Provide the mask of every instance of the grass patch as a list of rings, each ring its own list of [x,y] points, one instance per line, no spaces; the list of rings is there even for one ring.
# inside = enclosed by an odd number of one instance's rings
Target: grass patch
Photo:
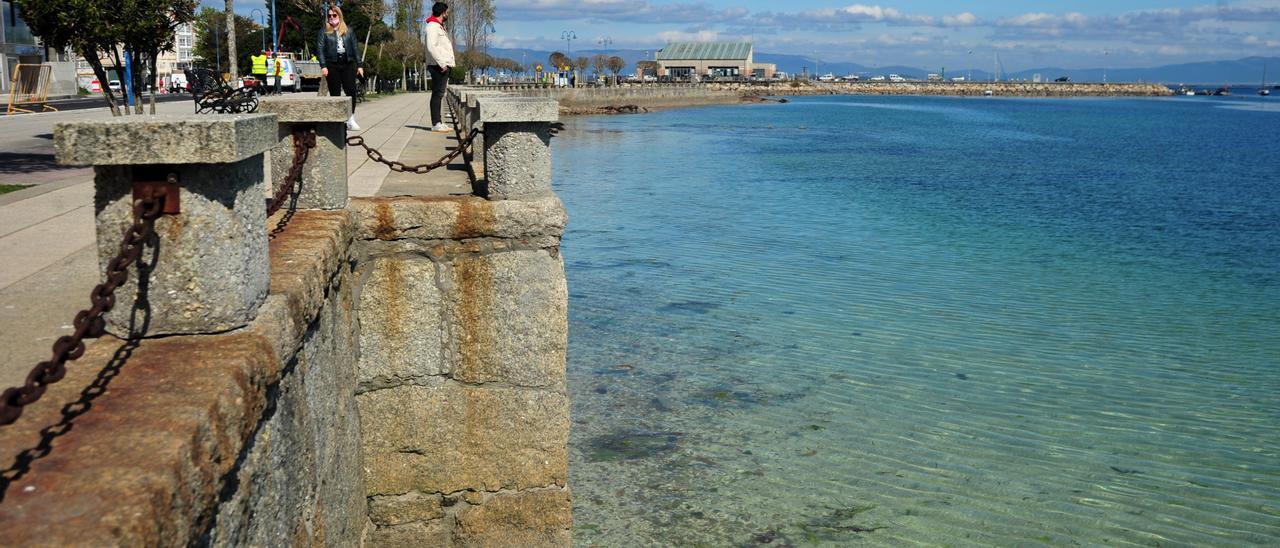
[[[10,184],[0,184],[0,195],[31,187],[32,185]]]

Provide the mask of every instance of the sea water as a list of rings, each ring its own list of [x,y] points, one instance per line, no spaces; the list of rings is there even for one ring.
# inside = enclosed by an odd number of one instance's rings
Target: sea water
[[[555,185],[571,216],[562,247],[570,289],[569,391],[573,400],[570,472],[578,545],[1280,545],[1280,171],[1280,109],[1257,99],[1062,99],[822,97],[777,104],[695,108],[631,116],[572,118],[554,144]]]

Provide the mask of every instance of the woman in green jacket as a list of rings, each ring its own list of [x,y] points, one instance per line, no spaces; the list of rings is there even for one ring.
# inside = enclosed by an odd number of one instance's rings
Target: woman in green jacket
[[[339,87],[347,95],[351,97],[352,107],[352,115],[345,124],[349,130],[360,130],[354,118],[356,103],[356,75],[364,76],[354,34],[345,23],[341,9],[335,6],[328,9],[325,26],[319,37],[317,48],[318,60],[322,67],[322,74],[326,79],[330,96],[339,96]]]

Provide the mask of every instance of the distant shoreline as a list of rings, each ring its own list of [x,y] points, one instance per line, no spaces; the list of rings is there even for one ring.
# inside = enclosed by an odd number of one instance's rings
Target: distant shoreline
[[[1063,97],[1167,97],[1175,95],[1172,89],[1160,84],[1104,83],[956,82],[917,82],[883,83],[879,82],[815,83],[771,82],[766,83],[646,84],[628,84],[619,86],[580,88],[558,88],[534,86],[492,86],[497,90],[508,91],[515,95],[557,99],[563,115],[589,115],[642,113],[652,110],[761,101],[764,97],[841,95],[890,96],[1019,97],[1037,98]]]

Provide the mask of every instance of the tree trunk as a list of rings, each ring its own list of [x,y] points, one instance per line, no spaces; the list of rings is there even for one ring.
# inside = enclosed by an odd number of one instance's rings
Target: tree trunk
[[[235,27],[235,15],[233,9],[233,0],[225,0],[225,25],[227,32],[227,43],[229,62],[229,72],[232,82],[232,87],[239,87],[236,83],[238,80],[238,70],[237,49]]]
[[[105,70],[102,66],[98,54],[97,50],[84,51],[86,50],[80,50],[76,52],[89,63],[95,75],[101,84],[103,92],[109,108],[114,116],[120,116],[118,108],[110,91],[108,84],[108,79]]]
[[[157,62],[158,52],[153,51],[149,53],[150,77],[150,82],[152,86],[150,92],[150,115],[156,115],[155,104],[156,88],[159,84],[155,80],[157,73]]]

